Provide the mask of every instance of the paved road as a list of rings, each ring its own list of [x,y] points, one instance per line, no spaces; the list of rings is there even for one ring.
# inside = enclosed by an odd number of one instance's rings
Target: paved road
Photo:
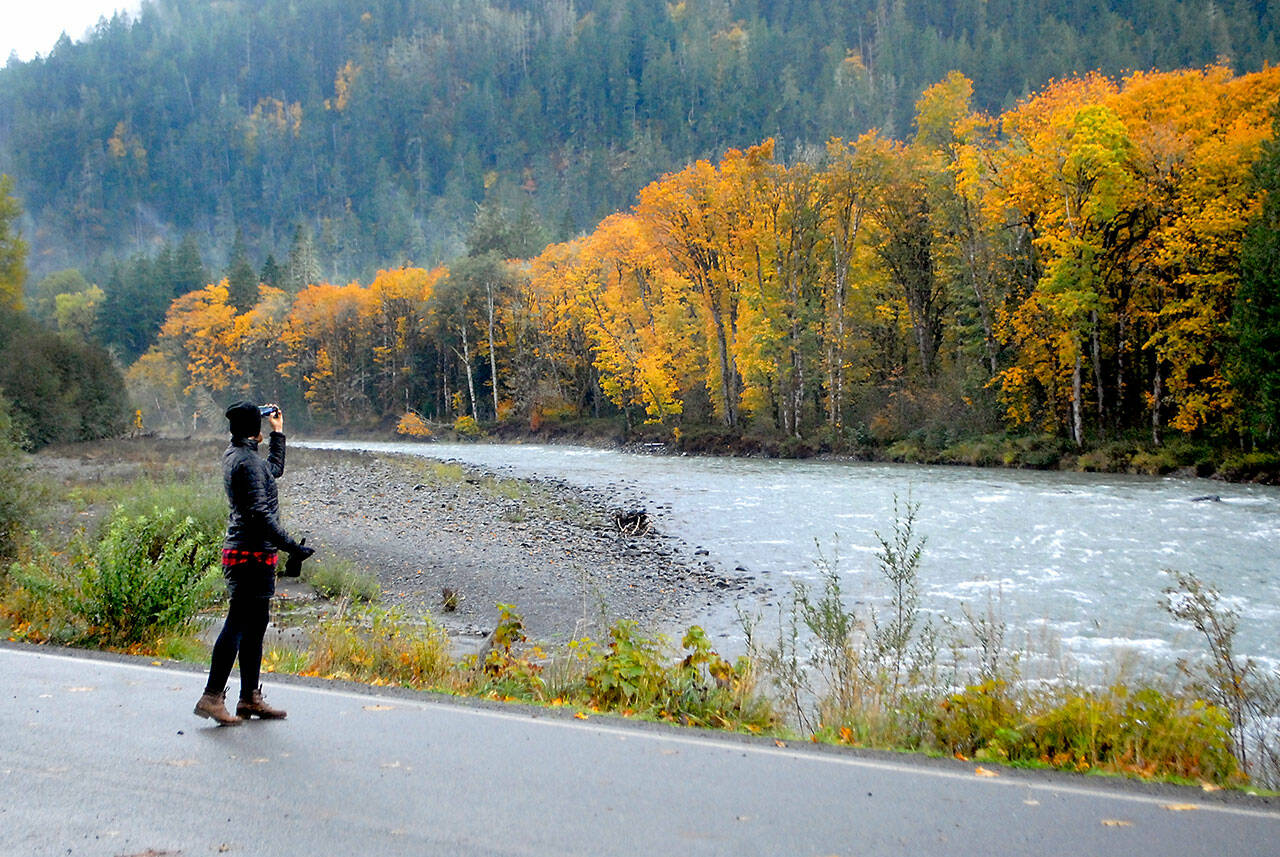
[[[268,700],[290,710],[289,720],[218,729],[190,714],[204,682],[202,673],[132,660],[75,656],[44,649],[0,646],[0,855],[308,855],[645,855],[777,855],[781,857],[875,857],[879,855],[1161,855],[1280,855],[1280,804],[1242,796],[1002,770],[995,777],[976,775],[974,765],[866,756],[806,746],[778,748],[773,743],[512,708],[500,709],[397,692],[377,693],[269,677]]]

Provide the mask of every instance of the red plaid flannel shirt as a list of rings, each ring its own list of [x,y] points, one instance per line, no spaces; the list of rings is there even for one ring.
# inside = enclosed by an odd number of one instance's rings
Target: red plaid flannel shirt
[[[222,565],[228,568],[253,562],[264,564],[273,568],[277,563],[277,551],[250,551],[226,548],[222,553]]]

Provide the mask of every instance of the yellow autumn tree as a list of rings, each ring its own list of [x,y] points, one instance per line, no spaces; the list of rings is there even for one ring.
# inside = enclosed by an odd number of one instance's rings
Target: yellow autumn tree
[[[1141,73],[1130,76],[1112,103],[1135,141],[1133,168],[1148,221],[1140,276],[1136,277],[1131,313],[1141,348],[1154,369],[1144,388],[1154,439],[1159,442],[1162,423],[1187,433],[1208,426],[1231,425],[1238,407],[1223,367],[1231,312],[1238,277],[1238,254],[1246,224],[1261,204],[1249,174],[1263,141],[1270,136],[1271,111],[1280,93],[1280,67],[1235,78],[1223,65],[1205,69],[1165,73]]]
[[[687,285],[664,266],[664,257],[647,241],[642,224],[635,216],[618,214],[606,219],[580,246],[576,265],[566,271],[566,281],[575,294],[593,352],[603,391],[619,407],[641,406],[650,421],[662,422],[682,413],[682,366],[687,368],[699,343],[687,297]]]
[[[577,412],[584,407],[598,385],[586,322],[585,307],[580,299],[581,255],[584,238],[575,241],[549,245],[529,263],[520,280],[510,331],[514,367],[513,386],[532,427],[537,428],[546,416]]]
[[[641,190],[634,210],[656,245],[664,251],[673,270],[690,285],[705,332],[707,377],[705,383],[715,414],[726,425],[735,426],[739,423],[742,382],[736,356],[741,283],[731,276],[728,267],[735,235],[733,221],[737,212],[727,204],[716,168],[707,161],[699,161],[679,173],[668,175]]]
[[[161,340],[174,346],[184,362],[188,393],[199,385],[217,393],[238,386],[241,375],[234,307],[228,303],[228,284],[225,280],[175,299],[167,313],[160,332]]]
[[[282,397],[284,382],[280,370],[281,364],[288,361],[289,356],[286,344],[286,334],[291,304],[290,298],[283,290],[260,284],[255,305],[235,318],[231,343],[236,349],[238,367],[240,371],[238,386],[243,397],[259,401],[277,401]]]
[[[284,341],[290,357],[281,365],[297,381],[301,382],[304,395],[315,413],[329,416],[339,421],[366,420],[370,417],[370,393],[373,362],[371,323],[376,307],[374,293],[357,283],[345,285],[319,284],[308,287],[295,296],[284,334]]]
[[[1054,84],[1003,116],[1004,146],[994,158],[994,185],[988,203],[997,208],[999,220],[1026,225],[1037,250],[1040,268],[1034,288],[1002,314],[1001,335],[1019,354],[1016,363],[996,377],[1011,420],[1034,420],[1047,430],[1067,426],[1076,444],[1083,443],[1085,398],[1087,391],[1086,358],[1091,363],[1095,380],[1101,372],[1101,318],[1113,310],[1106,299],[1108,267],[1103,258],[1107,233],[1125,208],[1130,179],[1127,164],[1132,145],[1124,126],[1107,103],[1117,85],[1098,74]],[[1043,397],[1043,411],[1032,403]]]
[[[427,352],[427,337],[429,305],[437,284],[449,274],[446,268],[427,269],[407,267],[398,269],[379,271],[369,288],[371,300],[369,321],[372,326],[370,331],[379,400],[386,409],[409,409],[414,398],[417,361]]]

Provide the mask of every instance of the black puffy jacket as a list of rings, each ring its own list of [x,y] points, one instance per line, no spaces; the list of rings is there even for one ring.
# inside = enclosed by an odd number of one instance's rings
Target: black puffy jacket
[[[275,479],[283,474],[285,459],[285,434],[271,431],[267,459],[263,460],[258,454],[258,442],[251,438],[233,437],[223,456],[224,487],[230,504],[230,513],[224,547],[247,551],[267,551],[279,548],[291,553],[300,547],[280,525],[278,497]]]

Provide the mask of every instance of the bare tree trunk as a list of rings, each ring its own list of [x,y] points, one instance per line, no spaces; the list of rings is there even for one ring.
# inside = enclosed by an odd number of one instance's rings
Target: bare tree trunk
[[[449,372],[447,364],[447,353],[443,348],[440,352],[440,371],[442,382],[442,406],[440,412],[446,421],[453,416],[452,409],[452,402],[449,389]]]
[[[1081,447],[1083,443],[1082,384],[1082,357],[1077,347],[1075,363],[1072,379],[1072,424],[1073,438],[1077,447]]]
[[[1113,425],[1118,425],[1123,416],[1126,400],[1126,383],[1125,379],[1126,363],[1126,353],[1128,348],[1126,316],[1122,311],[1119,315],[1118,324],[1118,342],[1116,352],[1116,362],[1115,379],[1116,389],[1115,394],[1116,402],[1114,406],[1116,410]]]
[[[737,410],[734,392],[736,384],[729,352],[728,340],[720,310],[713,303],[712,314],[715,330],[721,378],[721,397],[725,424],[732,427],[737,425]]]
[[[1095,385],[1097,389],[1096,394],[1098,418],[1100,427],[1105,425],[1105,411],[1104,388],[1100,343],[1099,322],[1097,311],[1091,311],[1091,322],[1092,326],[1091,339],[1092,352],[1091,357],[1093,364]]]
[[[838,270],[836,274],[835,300],[836,328],[835,342],[829,344],[829,360],[831,376],[830,405],[830,422],[837,430],[843,428],[844,384],[844,351],[846,334],[845,327],[845,293],[847,272]]]
[[[1163,382],[1160,364],[1157,359],[1155,368],[1152,393],[1153,400],[1151,422],[1153,444],[1158,447],[1162,445],[1160,417],[1163,389]]]
[[[496,354],[494,334],[495,302],[492,283],[486,282],[486,293],[488,316],[488,335],[489,355],[491,370],[491,382],[494,419],[498,420],[498,402],[499,398],[498,387],[498,377],[496,369]]]
[[[479,421],[477,397],[475,391],[473,371],[470,358],[469,343],[465,323],[460,329],[463,348],[462,356],[464,361],[467,379],[473,419],[478,423]]]

